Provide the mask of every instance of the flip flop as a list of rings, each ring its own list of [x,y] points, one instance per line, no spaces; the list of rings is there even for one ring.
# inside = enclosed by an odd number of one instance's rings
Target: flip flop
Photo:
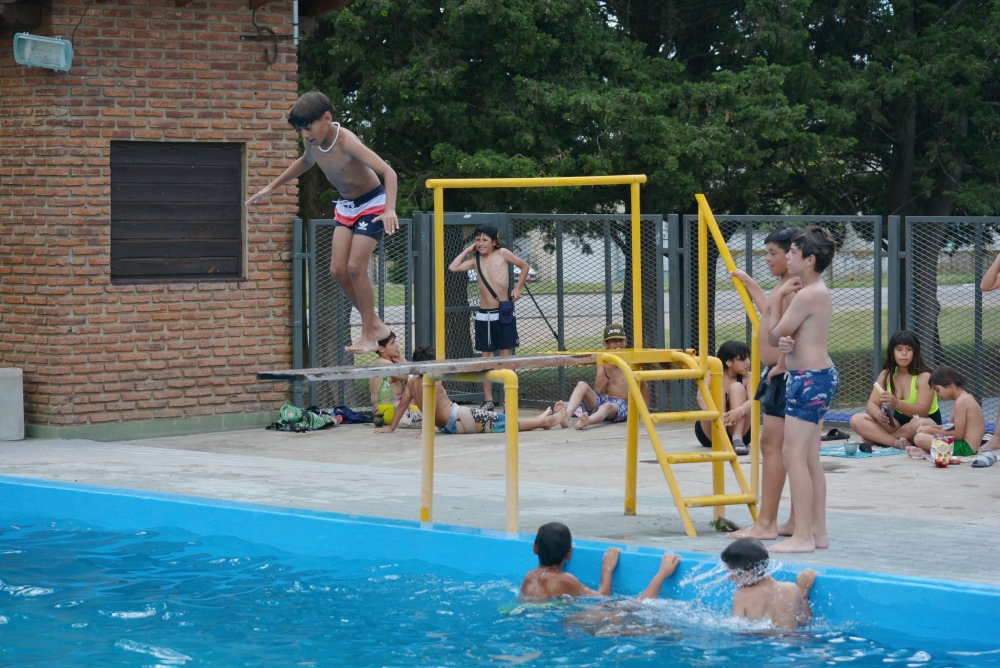
[[[972,466],[978,468],[991,466],[998,460],[997,451],[991,451],[993,450],[980,453],[972,459]]]
[[[821,437],[821,441],[849,440],[849,435],[842,431],[837,428],[831,428],[826,435]]]

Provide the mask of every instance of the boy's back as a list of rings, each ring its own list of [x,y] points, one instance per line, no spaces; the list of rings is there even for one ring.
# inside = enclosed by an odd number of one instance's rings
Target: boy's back
[[[768,619],[778,628],[795,628],[808,620],[804,612],[805,603],[801,590],[797,584],[789,582],[781,582],[768,577],[753,586],[736,590],[733,600],[733,615],[754,620]]]

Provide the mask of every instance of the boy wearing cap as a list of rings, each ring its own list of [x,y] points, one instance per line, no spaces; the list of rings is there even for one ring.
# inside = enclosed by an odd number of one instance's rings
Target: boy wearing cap
[[[513,310],[513,303],[519,300],[530,268],[527,262],[500,245],[497,228],[491,224],[483,224],[476,228],[472,243],[458,254],[448,267],[451,272],[465,272],[474,269],[477,273],[480,296],[479,310],[475,317],[475,333],[476,347],[484,358],[494,356],[498,351],[500,355],[512,355],[519,342]],[[492,383],[486,382],[484,386],[484,400],[479,409],[490,411],[494,409],[492,394]],[[509,264],[520,268],[520,274],[514,289],[510,291]],[[466,257],[474,253],[473,258]]]
[[[575,426],[576,429],[583,429],[589,425],[605,421],[620,422],[627,420],[628,410],[628,384],[622,371],[615,365],[598,365],[593,389],[584,381],[579,381],[571,396],[567,406],[567,413],[573,415],[582,404],[584,408]],[[604,328],[603,347],[608,350],[627,348],[627,338],[622,325],[610,324]],[[640,390],[644,401],[648,407],[649,397],[648,384],[644,381],[640,381]]]

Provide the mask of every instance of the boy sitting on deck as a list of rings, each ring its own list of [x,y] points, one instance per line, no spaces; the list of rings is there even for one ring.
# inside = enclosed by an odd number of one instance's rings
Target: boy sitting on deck
[[[939,399],[946,401],[954,400],[951,416],[951,428],[947,429],[928,418],[921,418],[916,433],[913,438],[915,445],[911,445],[904,439],[900,439],[897,447],[905,449],[908,455],[922,458],[924,454],[930,453],[935,433],[955,437],[953,455],[958,457],[975,455],[979,450],[986,429],[984,414],[979,404],[973,396],[964,390],[964,379],[956,369],[950,366],[941,365],[931,373],[929,383]]]
[[[506,431],[505,414],[460,405],[452,401],[445,390],[442,382],[438,380],[435,384],[435,425],[445,433],[452,434],[483,433],[502,433]],[[555,410],[547,408],[538,416],[518,419],[518,431],[528,431],[538,429],[549,429],[558,424],[565,428],[569,426],[565,404],[561,401],[556,403]],[[405,386],[400,399],[400,405],[407,406],[414,402],[423,413],[423,375],[412,375]],[[433,361],[437,358],[435,349],[431,346],[420,346],[413,351],[413,362]],[[397,427],[402,417],[403,411],[395,411],[391,425],[375,430],[376,433],[392,433]],[[422,438],[420,433],[414,438]]]
[[[584,406],[584,412],[580,413],[575,429],[581,430],[589,425],[605,421],[622,422],[628,418],[628,384],[621,369],[613,365],[598,365],[593,388],[584,381],[579,381],[572,393],[566,409],[569,414],[574,414],[578,407]],[[622,349],[627,347],[627,338],[623,327],[616,324],[609,324],[604,328],[603,347],[608,350]],[[647,383],[643,380],[640,384],[641,394],[647,406],[649,402],[649,392]]]
[[[539,527],[533,549],[539,560],[539,566],[526,574],[521,589],[521,597],[535,600],[548,599],[563,596],[607,596],[611,594],[613,573],[617,565],[621,549],[612,547],[606,551],[603,558],[600,585],[596,591],[585,586],[573,575],[562,570],[572,553],[572,540],[570,531],[566,525],[558,522],[551,522]],[[638,600],[658,597],[664,580],[674,573],[680,561],[679,556],[673,553],[665,553],[659,568],[647,587],[639,596]]]
[[[755,620],[769,619],[776,628],[793,629],[808,623],[812,616],[809,595],[817,575],[815,570],[807,569],[798,574],[795,583],[776,581],[768,572],[769,552],[757,538],[745,537],[734,541],[721,553],[721,559],[729,570],[729,578],[738,588],[733,597],[732,612],[734,616]]]
[[[399,364],[407,361],[401,352],[394,333],[391,330],[387,337],[378,341],[377,356],[372,365],[390,365]],[[400,401],[405,383],[409,380],[407,375],[391,375],[391,370],[386,369],[387,379],[393,391],[395,408],[401,407]],[[373,376],[370,380],[370,396],[373,414],[378,413],[378,391],[381,384],[381,378]],[[409,415],[404,415],[400,426],[419,426],[422,419],[418,411],[410,411],[407,406],[403,405],[404,412]]]

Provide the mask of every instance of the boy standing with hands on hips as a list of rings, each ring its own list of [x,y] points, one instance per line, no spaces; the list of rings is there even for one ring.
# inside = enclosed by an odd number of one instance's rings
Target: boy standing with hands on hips
[[[245,202],[248,207],[273,194],[279,187],[303,174],[314,165],[318,165],[340,196],[336,205],[330,271],[361,316],[361,337],[344,350],[356,354],[378,351],[378,341],[390,336],[389,327],[382,322],[375,310],[374,289],[368,274],[369,261],[384,233],[391,235],[399,228],[395,207],[397,188],[396,172],[354,134],[333,120],[333,105],[323,93],[312,91],[300,97],[289,114],[289,123],[302,134],[304,153],[272,182]]]
[[[787,269],[792,278],[775,291],[772,315],[767,334],[771,345],[777,346],[782,337],[794,338],[794,347],[785,357],[788,373],[786,388],[785,424],[782,456],[788,476],[796,519],[794,532],[790,538],[771,546],[771,552],[811,552],[829,545],[826,523],[826,482],[819,455],[823,416],[829,407],[839,384],[839,376],[828,353],[827,344],[832,314],[832,302],[822,274],[834,257],[836,242],[826,229],[813,226],[799,231],[793,238],[787,257]],[[794,295],[786,309],[785,295]]]
[[[527,262],[500,245],[497,228],[491,224],[482,224],[475,229],[472,243],[458,254],[448,267],[451,272],[476,271],[480,295],[479,309],[475,317],[475,343],[483,358],[497,355],[512,355],[519,342],[514,313],[514,302],[519,300],[530,268]],[[491,411],[495,408],[492,398],[492,383],[486,382],[484,386],[484,400],[479,409]],[[509,264],[519,268],[520,274],[513,290],[509,288]],[[466,259],[468,255],[475,253],[473,257]]]

